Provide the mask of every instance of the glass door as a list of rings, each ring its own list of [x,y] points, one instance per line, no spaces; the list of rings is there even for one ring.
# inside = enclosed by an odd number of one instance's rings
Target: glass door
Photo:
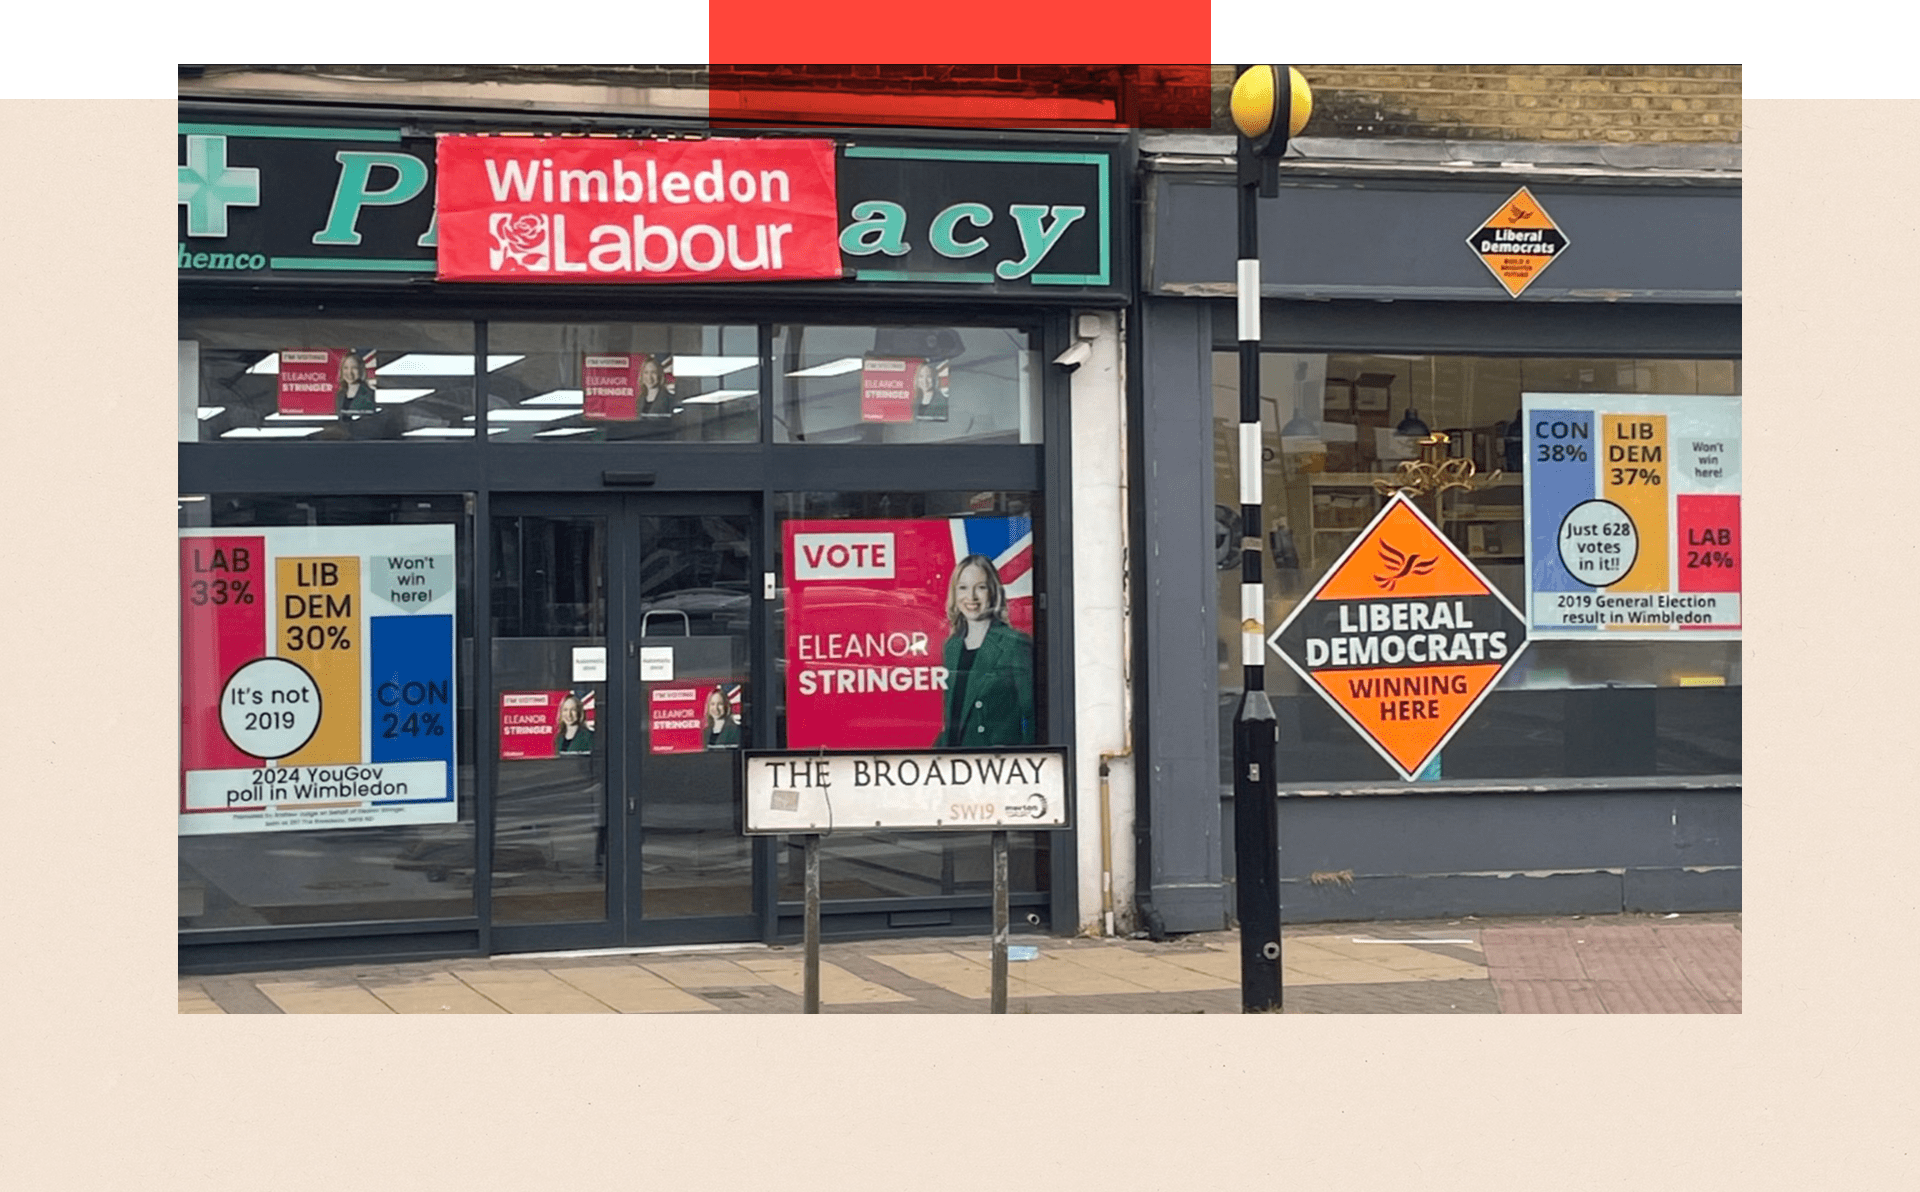
[[[751,509],[745,498],[585,494],[495,499],[491,528],[492,696],[495,726],[491,914],[496,951],[756,938],[753,849],[738,825],[739,750],[750,741],[750,657],[758,606],[750,580],[757,574]]]
[[[740,825],[740,750],[749,743],[750,651],[758,600],[751,586],[755,541],[747,512],[659,513],[642,504],[633,521],[635,552],[623,620],[629,636],[629,698],[624,719],[629,780],[626,787],[629,856],[638,858],[637,880],[629,883],[629,917],[643,925],[637,935],[649,939],[758,939],[760,922],[754,917],[753,850]]]

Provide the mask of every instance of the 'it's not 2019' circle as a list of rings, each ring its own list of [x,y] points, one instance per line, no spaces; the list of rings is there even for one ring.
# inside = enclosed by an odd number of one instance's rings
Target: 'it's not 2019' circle
[[[263,657],[243,665],[230,678],[221,693],[220,718],[223,731],[235,748],[251,757],[275,760],[291,755],[305,745],[317,730],[321,716],[321,696],[316,682],[305,668],[285,658]]]
[[[1616,503],[1602,499],[1590,499],[1574,506],[1563,519],[1557,535],[1559,557],[1572,578],[1588,587],[1601,588],[1617,582],[1631,571],[1637,559],[1639,545],[1637,528],[1630,514]]]

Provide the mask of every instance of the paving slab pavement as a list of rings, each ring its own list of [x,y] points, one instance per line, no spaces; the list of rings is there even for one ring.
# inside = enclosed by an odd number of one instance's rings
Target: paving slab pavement
[[[1739,914],[1586,916],[1306,925],[1285,930],[1281,962],[1284,1011],[1294,1013],[1740,1013],[1742,988]],[[407,962],[179,978],[179,1013],[800,1013],[804,957],[799,946],[742,945],[736,948],[659,949]],[[1017,936],[1014,942],[1038,948],[1035,959],[1009,962],[1009,1013],[1239,1013],[1239,939],[1235,932],[1214,932],[1163,940]],[[833,942],[821,946],[822,1013],[986,1013],[992,955],[987,941],[972,936]]]

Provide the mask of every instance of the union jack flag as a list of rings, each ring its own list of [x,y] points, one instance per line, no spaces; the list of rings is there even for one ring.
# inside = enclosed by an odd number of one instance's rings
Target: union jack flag
[[[1033,631],[1033,535],[1031,518],[1026,516],[965,518],[949,519],[955,564],[969,555],[979,554],[992,559],[1008,603],[1009,621],[1013,627],[1031,635]]]

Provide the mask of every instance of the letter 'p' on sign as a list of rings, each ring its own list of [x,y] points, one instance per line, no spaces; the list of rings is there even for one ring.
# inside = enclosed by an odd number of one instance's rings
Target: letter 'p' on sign
[[[893,579],[895,574],[894,538],[893,534],[822,533],[818,534],[796,534],[794,538],[794,577],[803,580]]]

